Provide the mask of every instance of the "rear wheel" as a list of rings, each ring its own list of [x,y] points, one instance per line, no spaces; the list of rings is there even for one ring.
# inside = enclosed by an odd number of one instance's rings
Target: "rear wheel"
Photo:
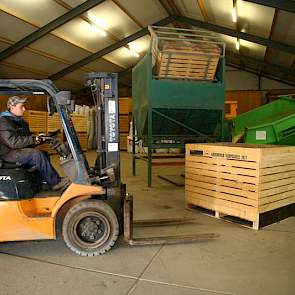
[[[119,226],[117,217],[113,210],[109,205],[102,201],[88,200],[77,204],[68,211],[64,219],[62,228],[63,238],[68,247],[77,254],[84,256],[95,256],[103,254],[111,248],[115,243],[118,237],[119,231]]]

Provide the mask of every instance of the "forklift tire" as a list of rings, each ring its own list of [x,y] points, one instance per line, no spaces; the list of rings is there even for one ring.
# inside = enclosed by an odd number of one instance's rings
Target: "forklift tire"
[[[101,255],[108,251],[115,243],[119,234],[119,223],[116,214],[110,206],[101,200],[87,200],[79,203],[72,207],[67,213],[63,221],[62,232],[65,244],[75,253],[82,256],[96,256]]]

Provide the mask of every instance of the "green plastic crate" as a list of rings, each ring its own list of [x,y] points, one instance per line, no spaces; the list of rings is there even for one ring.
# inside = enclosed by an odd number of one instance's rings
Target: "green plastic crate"
[[[233,121],[232,140],[234,142],[242,141],[246,143],[259,144],[295,145],[295,100],[289,96],[285,96],[271,103],[262,106],[250,111],[237,116]]]

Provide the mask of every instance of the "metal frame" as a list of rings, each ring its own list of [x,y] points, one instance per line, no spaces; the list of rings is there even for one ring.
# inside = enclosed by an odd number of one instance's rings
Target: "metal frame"
[[[67,105],[70,99],[70,93],[67,91],[59,91],[53,83],[49,80],[42,80],[20,79],[2,80],[1,78],[0,83],[0,87],[22,88],[29,89],[46,91],[52,98],[53,100],[60,118],[72,155],[75,161],[75,165],[77,173],[77,176],[73,183],[85,184],[89,184],[89,178],[87,169],[88,163],[81,150],[81,148],[74,128],[72,128],[73,124],[70,116],[67,110]]]
[[[209,30],[214,32],[223,34],[234,37],[238,37],[241,39],[245,40],[262,45],[277,49],[281,51],[287,52],[293,54],[295,54],[295,47],[290,45],[275,41],[274,41],[264,38],[247,33],[241,32],[238,33],[237,31],[226,27],[213,24],[186,17],[182,16],[175,16],[176,20],[190,25]]]
[[[295,5],[293,0],[245,0],[245,1],[254,3],[265,6],[276,8],[294,13],[295,11]]]
[[[36,31],[30,34],[24,38],[14,44],[0,53],[0,61],[7,58],[12,55],[16,53],[20,50],[34,42],[52,31],[78,16],[92,8],[100,4],[106,0],[87,0],[87,1],[78,6],[59,17],[50,22]]]

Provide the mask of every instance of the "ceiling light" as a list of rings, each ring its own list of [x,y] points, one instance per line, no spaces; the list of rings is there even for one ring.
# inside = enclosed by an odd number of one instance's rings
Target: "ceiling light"
[[[240,40],[241,39],[237,38],[236,43],[236,50],[239,50],[240,48]]]
[[[128,49],[131,55],[132,55],[138,58],[139,57],[140,57],[139,53],[138,52],[135,48],[134,46],[130,46],[130,44],[128,44]]]
[[[107,34],[103,29],[99,28],[96,24],[92,23],[93,24],[90,24],[91,31],[98,33],[102,36],[105,37]]]
[[[34,90],[33,95],[43,95],[46,94],[42,91],[35,91]]]
[[[99,18],[93,14],[92,13],[88,13],[88,17],[91,21],[93,23],[99,27],[103,29],[107,29],[108,27],[107,22],[104,20],[100,18]]]
[[[232,16],[232,19],[235,24],[237,21],[237,1],[235,0],[233,0]]]

